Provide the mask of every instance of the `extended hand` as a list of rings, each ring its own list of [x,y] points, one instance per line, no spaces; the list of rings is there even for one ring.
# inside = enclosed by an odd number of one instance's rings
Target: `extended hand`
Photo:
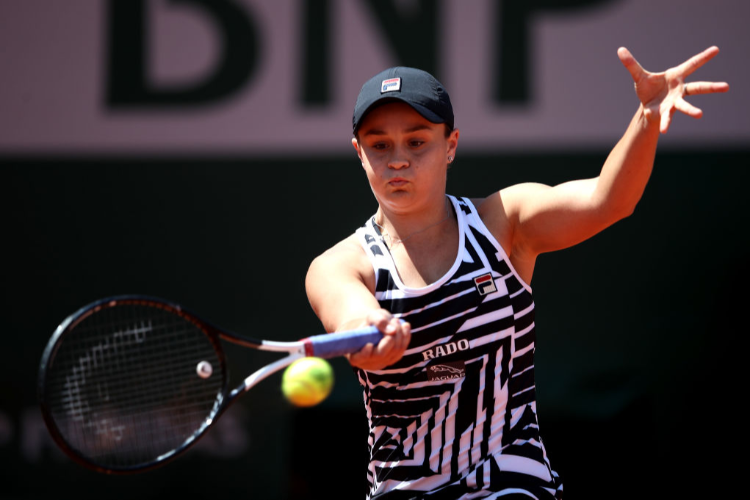
[[[718,47],[713,46],[696,55],[679,65],[659,73],[652,73],[647,71],[638,63],[629,50],[623,47],[618,49],[619,58],[634,80],[636,93],[643,106],[646,118],[652,121],[659,120],[661,133],[666,133],[671,122],[672,116],[676,110],[694,118],[701,118],[702,110],[685,101],[684,97],[694,95],[715,93],[728,91],[730,86],[725,82],[697,82],[685,83],[684,79],[714,57],[719,51]]]
[[[378,370],[397,362],[403,355],[410,341],[411,327],[409,323],[401,321],[393,316],[387,311],[382,309],[369,312],[366,323],[376,326],[385,335],[377,345],[368,344],[358,352],[347,356],[351,365],[367,370]]]

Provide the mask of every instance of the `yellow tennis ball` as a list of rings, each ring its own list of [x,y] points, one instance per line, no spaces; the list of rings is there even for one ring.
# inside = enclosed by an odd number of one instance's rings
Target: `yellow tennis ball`
[[[314,357],[306,357],[295,361],[285,369],[282,379],[282,392],[289,401],[296,406],[307,407],[316,405],[324,400],[331,392],[334,382],[334,376],[332,367],[325,359]]]

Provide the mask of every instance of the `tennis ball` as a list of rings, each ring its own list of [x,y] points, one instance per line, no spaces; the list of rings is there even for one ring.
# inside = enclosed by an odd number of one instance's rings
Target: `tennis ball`
[[[330,393],[333,387],[334,379],[333,369],[329,363],[324,359],[316,357],[307,357],[296,360],[285,369],[282,379],[282,391],[285,396],[292,404],[302,407],[308,407],[316,405],[324,400]]]

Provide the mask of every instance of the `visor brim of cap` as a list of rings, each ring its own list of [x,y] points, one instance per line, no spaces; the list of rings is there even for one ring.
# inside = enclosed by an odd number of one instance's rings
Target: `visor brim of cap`
[[[411,102],[398,96],[389,96],[378,99],[369,105],[362,114],[353,132],[356,134],[365,118],[372,110],[383,105],[395,102],[402,102],[407,104],[420,114],[424,118],[432,123],[439,124],[445,123],[444,119],[429,109],[419,104]]]

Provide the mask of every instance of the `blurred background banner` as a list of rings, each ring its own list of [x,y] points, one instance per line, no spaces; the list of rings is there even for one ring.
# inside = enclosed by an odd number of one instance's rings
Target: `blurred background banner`
[[[490,0],[435,1],[325,0],[80,0],[74,3],[29,0],[2,5],[3,92],[0,96],[0,151],[71,153],[191,152],[287,155],[292,151],[303,155],[347,152],[353,105],[362,82],[392,64],[419,66],[435,74],[452,93],[464,152],[481,151],[608,147],[622,131],[636,105],[630,79],[615,54],[620,45],[628,47],[647,70],[665,70],[715,43],[723,53],[699,73],[700,78],[738,82],[748,80],[746,65],[731,63],[750,51],[744,24],[750,16],[750,4],[741,0],[680,0],[678,9],[674,0],[568,0],[513,2]],[[744,114],[750,98],[739,91],[732,99],[706,99],[706,114],[712,126],[689,120],[680,120],[663,142],[665,147],[739,146],[750,138],[750,122]]]
[[[363,81],[388,66],[409,65],[432,71],[450,90],[461,135],[457,159],[449,172],[448,193],[476,198],[520,181],[554,183],[595,176],[637,109],[632,80],[616,56],[617,47],[627,46],[647,70],[664,70],[715,44],[722,52],[689,80],[729,81],[730,93],[688,99],[705,112],[699,121],[678,115],[660,145],[650,183],[634,215],[577,247],[540,257],[532,285],[537,305],[537,387],[540,424],[553,467],[562,475],[569,499],[665,498],[696,493],[712,498],[737,494],[743,464],[734,459],[744,416],[735,412],[746,382],[739,344],[749,277],[746,190],[750,157],[750,94],[743,90],[748,70],[750,3],[744,0],[528,0],[79,0],[72,2],[27,0],[0,2],[0,170],[3,264],[0,269],[4,326],[0,352],[0,498],[158,499],[166,496],[282,499],[365,498],[366,418],[358,383],[345,361],[335,360],[336,385],[330,397],[316,408],[294,409],[281,397],[280,374],[268,378],[232,407],[193,451],[166,467],[140,476],[106,477],[76,466],[56,449],[44,426],[35,394],[41,352],[59,322],[78,308],[101,297],[129,293],[154,295],[178,302],[230,330],[261,338],[292,340],[323,332],[304,295],[304,276],[311,259],[355,230],[377,207],[350,143],[352,107]],[[266,360],[264,355],[229,347],[235,380]]]

